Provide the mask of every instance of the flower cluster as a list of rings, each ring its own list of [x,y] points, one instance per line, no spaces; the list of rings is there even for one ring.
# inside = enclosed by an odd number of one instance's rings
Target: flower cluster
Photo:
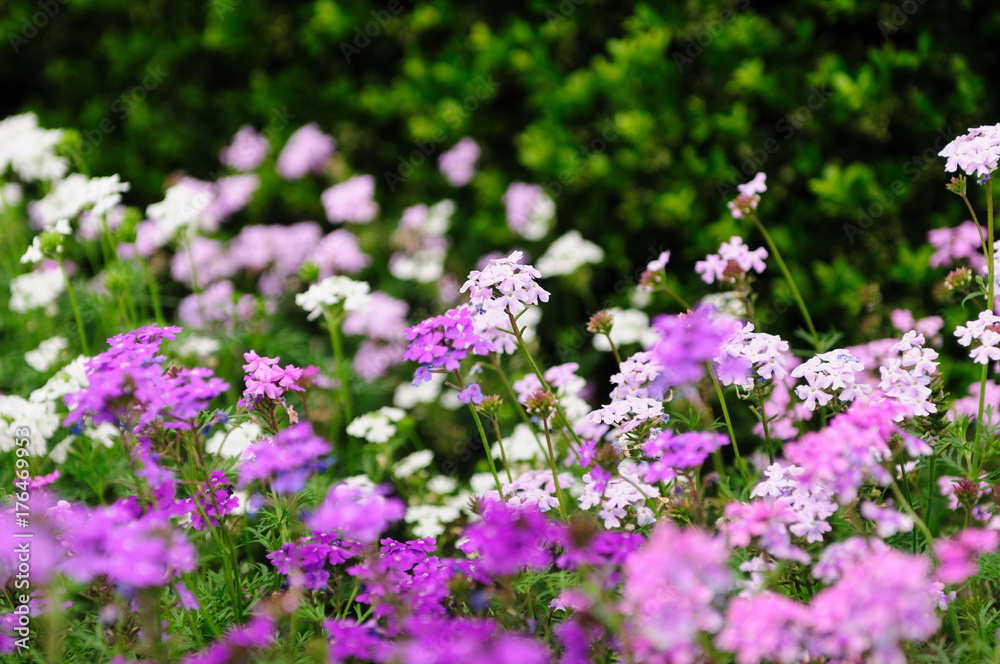
[[[733,217],[739,219],[755,211],[760,201],[760,194],[767,190],[765,173],[759,172],[749,181],[743,184],[736,186],[739,194],[735,200],[727,203]]]
[[[743,242],[741,238],[734,236],[728,242],[721,245],[718,253],[707,255],[705,259],[696,263],[695,270],[707,284],[711,284],[717,280],[721,281],[726,280],[735,281],[738,276],[748,274],[752,271],[762,273],[765,268],[764,260],[769,256],[766,249],[760,247],[752,251]]]
[[[289,391],[304,391],[304,388],[296,383],[302,379],[303,370],[289,364],[283,368],[278,365],[280,358],[268,358],[258,356],[256,352],[252,350],[243,354],[247,364],[243,364],[243,369],[246,373],[245,380],[246,389],[243,394],[243,398],[238,402],[238,406],[252,409],[264,398],[274,401],[284,402],[284,394]]]
[[[886,395],[912,407],[912,416],[924,416],[937,412],[937,407],[931,400],[932,390],[929,386],[935,374],[939,363],[935,361],[939,354],[935,350],[923,347],[925,340],[924,335],[911,331],[905,334],[901,341],[891,347],[891,352],[900,354],[898,358],[891,358],[887,366],[880,366],[881,380],[879,387]]]
[[[337,305],[341,305],[344,312],[353,312],[366,311],[370,305],[371,300],[369,283],[356,281],[344,276],[336,275],[327,278],[313,285],[305,292],[297,295],[295,299],[297,305],[309,312],[308,320],[313,320]]]
[[[973,340],[979,341],[980,345],[970,351],[970,356],[976,363],[987,364],[991,361],[1000,361],[1000,316],[995,315],[990,309],[981,312],[976,320],[968,322],[965,326],[958,326],[954,333],[960,345],[967,347],[971,345]]]
[[[969,129],[967,133],[953,140],[939,152],[939,156],[946,157],[947,161],[944,169],[948,172],[953,172],[959,169],[968,175],[988,178],[997,167],[1000,156],[1000,124],[996,125],[985,125],[980,127]]]
[[[814,410],[819,406],[826,406],[836,395],[840,402],[847,403],[870,393],[871,389],[866,383],[857,383],[857,375],[865,370],[865,365],[852,355],[845,349],[836,349],[815,356],[791,370],[791,376],[798,378],[805,378],[807,384],[796,387],[795,392],[809,410]]]
[[[416,371],[415,384],[430,379],[432,369],[448,371],[456,371],[470,352],[480,355],[485,355],[494,350],[493,344],[478,334],[474,320],[475,311],[467,306],[460,306],[441,315],[429,318],[405,331],[404,336],[410,343],[404,355],[404,359],[420,363],[421,367]]]
[[[549,292],[538,286],[535,280],[541,277],[541,273],[529,265],[519,263],[523,256],[522,252],[516,251],[505,258],[493,259],[484,269],[471,271],[460,292],[469,291],[471,304],[479,311],[483,325],[491,327],[505,327],[511,325],[508,316],[516,317],[529,306],[549,301]]]
[[[750,366],[753,373],[745,374],[720,373],[720,379],[725,384],[735,383],[745,388],[751,388],[754,383],[754,374],[762,381],[781,381],[787,374],[785,367],[790,344],[777,336],[765,333],[754,332],[754,325],[748,323],[723,346],[715,363],[726,367],[729,358],[741,358],[741,365],[746,364]]]
[[[239,467],[239,487],[244,488],[253,481],[257,480],[270,483],[272,490],[277,493],[288,494],[300,491],[310,476],[322,468],[321,458],[330,453],[331,449],[328,443],[315,435],[310,424],[305,421],[283,430],[270,439],[262,439],[251,445],[243,455],[243,461]]]

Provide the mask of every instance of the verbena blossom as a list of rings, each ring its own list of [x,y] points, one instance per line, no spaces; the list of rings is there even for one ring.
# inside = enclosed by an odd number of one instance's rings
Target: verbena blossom
[[[716,606],[732,586],[732,577],[727,567],[728,549],[724,540],[695,529],[679,529],[666,520],[655,528],[646,544],[625,561],[621,609],[627,616],[625,628],[633,635],[632,645],[639,659],[685,662],[694,662],[703,654],[698,638],[703,632],[716,633],[723,625],[723,618]]]
[[[372,443],[386,443],[396,434],[396,423],[403,419],[405,411],[392,407],[383,407],[378,410],[367,413],[357,417],[348,425],[346,431],[349,435],[367,440]]]
[[[537,265],[539,271],[547,276],[570,275],[585,264],[599,264],[604,259],[604,252],[599,245],[584,239],[578,230],[571,230],[553,242],[539,259]]]
[[[300,179],[310,172],[318,173],[322,171],[334,151],[336,144],[335,140],[322,132],[317,124],[310,123],[297,130],[288,140],[278,158],[276,165],[276,170],[281,177],[288,180],[296,180]]]
[[[398,250],[389,258],[389,269],[391,274],[398,279],[415,280],[421,283],[438,282],[444,275],[444,263],[449,244],[448,239],[445,235],[451,223],[451,218],[455,211],[455,204],[448,199],[430,206],[420,204],[406,208],[391,238],[392,243]]]
[[[254,170],[264,159],[269,151],[270,145],[268,139],[259,133],[250,125],[242,125],[234,136],[231,144],[219,151],[219,160],[222,164],[243,172]]]
[[[698,469],[712,453],[729,443],[728,437],[719,433],[693,431],[680,433],[667,429],[648,440],[643,446],[642,450],[644,455],[652,460],[645,474],[646,481],[652,483],[663,481],[672,481],[687,469]]]
[[[37,371],[42,372],[46,372],[55,366],[59,359],[68,348],[69,344],[66,338],[59,336],[54,336],[40,343],[36,349],[25,353],[24,359],[27,364]]]
[[[584,489],[577,501],[581,509],[588,510],[599,507],[597,515],[603,522],[606,529],[622,527],[622,520],[634,516],[637,525],[644,526],[656,522],[656,515],[648,505],[648,501],[657,502],[661,493],[656,486],[645,482],[643,475],[645,471],[630,460],[625,460],[617,467],[617,476],[609,477],[598,468],[594,468],[582,478],[585,483]]]
[[[244,358],[248,364],[243,364],[243,369],[246,374],[244,379],[246,387],[243,394],[243,398],[239,400],[238,406],[253,409],[263,398],[284,403],[284,395],[289,391],[305,391],[297,383],[302,377],[302,369],[289,364],[283,368],[278,364],[280,357],[271,358],[261,357],[254,350],[244,353]]]
[[[658,257],[648,263],[646,269],[640,277],[640,282],[636,289],[646,292],[652,292],[653,286],[663,280],[665,267],[669,263],[671,251],[667,250],[660,253]]]
[[[10,167],[23,181],[58,181],[64,177],[70,164],[66,157],[56,154],[56,147],[63,139],[63,129],[50,130],[39,128],[37,116],[33,113],[18,114],[0,120],[0,176],[4,175]]]
[[[987,177],[995,170],[1000,159],[1000,124],[995,125],[986,125],[969,129],[967,133],[954,139],[939,152],[939,156],[948,158],[944,169],[948,172],[953,172],[959,169],[969,176]]]
[[[166,428],[187,429],[200,411],[206,408],[211,400],[228,389],[228,385],[205,368],[174,368],[164,372],[165,356],[158,353],[163,339],[174,339],[181,328],[148,326],[108,339],[110,349],[86,361],[87,387],[64,398],[71,412],[63,423],[68,426],[87,420],[95,424],[122,423],[131,427],[146,428],[158,421]]]
[[[480,156],[480,149],[475,140],[469,137],[464,137],[449,150],[441,154],[438,161],[439,169],[451,186],[456,187],[462,187],[470,182],[475,173],[475,165]]]
[[[796,378],[805,378],[807,384],[796,387],[795,392],[809,410],[814,410],[819,406],[826,406],[836,395],[841,402],[848,403],[871,392],[871,388],[866,384],[857,382],[857,374],[864,371],[866,366],[844,349],[836,349],[813,357],[793,369],[791,375]]]
[[[830,492],[822,485],[807,485],[799,480],[805,470],[795,465],[772,463],[764,471],[765,478],[750,493],[751,498],[761,498],[766,504],[773,504],[776,500],[783,499],[784,505],[791,514],[788,529],[794,536],[803,538],[810,543],[821,542],[832,528],[826,520],[837,511],[837,505],[833,502]]]
[[[812,569],[812,576],[828,584],[832,584],[843,576],[845,572],[865,561],[891,550],[888,544],[877,538],[852,537],[846,540],[829,544],[821,551],[817,560]]]
[[[481,325],[491,327],[508,327],[510,323],[508,315],[517,316],[528,307],[549,301],[549,293],[538,285],[535,280],[542,276],[540,272],[529,265],[519,264],[524,254],[520,251],[515,251],[505,258],[493,259],[481,270],[472,270],[460,292],[469,291],[471,304],[479,311]]]
[[[297,571],[302,574],[302,585],[309,590],[319,590],[325,587],[330,577],[329,568],[343,563],[352,558],[359,556],[362,552],[362,546],[355,542],[341,540],[334,535],[319,530],[292,542],[286,542],[276,551],[269,553],[266,557],[280,574],[294,578]]]
[[[934,574],[935,579],[949,585],[957,585],[978,573],[978,559],[981,554],[996,552],[1000,541],[1000,535],[994,530],[968,528],[959,532],[955,536],[937,540],[932,547],[940,563]]]
[[[789,348],[788,342],[775,335],[764,333],[754,332],[754,325],[748,323],[721,348],[720,355],[715,361],[723,366],[730,357],[739,358],[752,367],[752,374],[720,375],[720,381],[727,385],[734,383],[748,389],[753,386],[755,379],[761,381],[780,381],[787,375],[785,367]]]
[[[29,204],[28,208],[34,227],[43,230],[51,229],[58,221],[65,219],[75,219],[86,209],[98,218],[102,218],[121,203],[121,194],[130,190],[130,183],[122,182],[118,175],[90,178],[82,174],[74,173],[55,183],[45,197]]]
[[[876,526],[876,534],[881,538],[886,539],[898,533],[910,532],[914,526],[914,521],[910,516],[902,514],[892,506],[891,502],[884,508],[871,501],[862,501],[860,509],[860,513],[863,518],[875,522]]]
[[[775,558],[808,564],[812,559],[803,549],[792,544],[791,525],[798,522],[798,516],[792,508],[792,501],[785,496],[770,500],[758,499],[749,503],[731,502],[726,505],[724,513],[725,519],[719,526],[720,533],[724,534],[730,546],[737,547],[748,547],[755,538],[760,548]]]
[[[737,276],[753,272],[762,273],[765,268],[764,260],[769,256],[767,250],[761,247],[751,251],[738,236],[733,236],[728,242],[721,245],[718,254],[708,254],[705,259],[696,263],[695,270],[705,282],[710,284],[716,281],[731,280]]]
[[[716,647],[735,653],[738,664],[760,664],[764,662],[778,662],[785,664],[808,661],[808,629],[810,614],[808,607],[784,596],[771,592],[764,592],[750,598],[738,597],[730,602],[726,612],[725,625],[715,640]]]
[[[494,350],[493,344],[477,333],[474,318],[476,314],[472,308],[467,306],[459,306],[441,315],[429,318],[405,331],[404,337],[411,342],[404,355],[404,359],[420,363],[421,367],[417,371],[414,384],[430,379],[432,369],[447,371],[456,371],[464,359],[471,353],[485,355]]]
[[[890,550],[874,556],[844,571],[843,576],[833,585],[814,596],[810,605],[810,630],[809,648],[813,657],[827,657],[835,661],[863,661],[875,664],[899,664],[905,661],[902,647],[905,642],[928,640],[941,627],[937,612],[941,590],[935,587],[930,576],[930,562],[926,557]]]
[[[405,511],[405,504],[397,498],[387,497],[387,489],[380,487],[352,486],[342,482],[331,487],[321,505],[305,519],[307,525],[313,530],[335,533],[347,539],[363,542],[373,542],[388,528],[390,524],[403,518]]]
[[[560,538],[560,528],[535,507],[527,506],[516,508],[499,501],[484,499],[480,501],[480,520],[469,525],[463,532],[463,538],[458,547],[468,555],[477,554],[476,566],[487,574],[494,576],[511,576],[525,569],[537,571],[543,570],[554,561],[551,548]]]
[[[924,336],[914,331],[905,333],[904,338],[891,348],[891,352],[896,353],[900,356],[890,359],[887,366],[880,366],[881,379],[880,388],[886,395],[912,407],[913,416],[921,417],[937,412],[937,407],[931,400],[932,391],[930,385],[939,365],[937,361],[938,354],[935,350],[923,347],[925,340]]]
[[[981,272],[986,266],[986,260],[982,255],[983,237],[982,232],[973,221],[967,220],[953,228],[942,228],[929,230],[927,236],[929,242],[935,250],[930,259],[929,263],[931,267],[949,267],[958,261],[967,261],[976,272]]]
[[[529,470],[522,473],[511,483],[504,483],[502,487],[504,499],[508,505],[516,508],[527,507],[534,507],[543,512],[547,512],[553,509],[558,509],[559,505],[554,479],[551,470]],[[560,487],[563,491],[569,491],[578,481],[574,475],[567,473],[559,472],[558,476]],[[484,494],[487,499],[499,500],[499,497],[495,489]]]
[[[333,186],[324,191],[321,198],[328,220],[334,223],[346,222],[362,224],[368,223],[377,217],[379,209],[374,199],[375,185],[374,177],[370,175],[357,175]]]
[[[547,234],[551,227],[555,214],[555,203],[545,192],[541,186],[519,182],[514,182],[508,188],[502,198],[506,211],[507,224],[515,234],[530,240],[539,240]]]
[[[238,487],[242,489],[255,480],[269,483],[274,492],[284,494],[294,493],[302,489],[309,477],[320,471],[323,465],[321,459],[331,452],[331,445],[313,433],[311,425],[307,421],[288,427],[270,439],[261,439],[251,445],[243,455],[243,460],[238,468],[239,478]]]
[[[498,623],[488,619],[422,618],[417,617],[405,621],[405,630],[408,638],[395,644],[388,661],[410,662],[424,664],[452,664],[456,662],[481,662],[485,664],[504,664],[516,662],[520,664],[546,664],[551,661],[551,655],[546,647],[536,639],[510,631],[503,631]]]
[[[55,304],[58,299],[66,290],[66,282],[57,264],[53,261],[45,261],[35,270],[13,278],[10,282],[10,289],[11,295],[8,306],[11,311],[17,313],[24,313],[38,309],[42,309],[46,316],[54,316],[57,311]]]
[[[219,523],[218,518],[233,513],[239,506],[240,501],[233,493],[231,482],[222,471],[215,470],[211,474],[209,486],[199,487],[197,492],[189,498],[178,502],[178,507],[185,511],[189,514],[192,527],[197,530],[201,530],[205,528],[206,517],[211,527],[217,527]]]
[[[356,281],[344,276],[336,275],[325,278],[319,282],[312,285],[306,292],[298,294],[295,299],[297,305],[309,312],[308,320],[316,320],[325,310],[329,310],[340,304],[345,312],[367,311],[371,302],[369,283]]]
[[[433,459],[434,453],[430,450],[419,450],[408,455],[393,465],[392,472],[397,479],[403,479],[412,475],[418,471],[429,466]]]
[[[720,351],[743,326],[737,321],[720,316],[711,308],[701,307],[687,314],[677,315],[661,315],[654,320],[654,328],[661,337],[650,350],[661,369],[661,375],[656,382],[666,388],[697,382],[704,377],[707,363],[720,356]],[[718,366],[721,374],[737,377],[750,371],[747,361],[740,357],[723,357],[724,363]]]
[[[899,428],[896,422],[897,415],[908,413],[908,407],[889,400],[875,401],[858,401],[843,413],[836,415],[824,429],[806,434],[796,441],[785,445],[785,454],[788,460],[804,469],[800,479],[807,486],[821,486],[832,492],[840,503],[846,504],[854,501],[863,482],[869,480],[886,487],[893,478],[881,464],[891,457],[893,451],[889,446],[894,434],[899,435],[907,452],[912,456],[921,456],[933,452],[927,444]]]
[[[733,217],[739,219],[756,210],[760,200],[760,194],[766,191],[766,174],[762,172],[758,172],[749,182],[737,186],[739,194],[735,200],[727,203]]]
[[[970,353],[970,357],[978,364],[987,364],[991,361],[1000,361],[1000,316],[995,315],[990,309],[981,312],[976,320],[970,321],[964,326],[957,326],[954,333],[958,340],[959,344],[966,347],[971,346],[973,340],[979,341],[980,345],[973,349]]]

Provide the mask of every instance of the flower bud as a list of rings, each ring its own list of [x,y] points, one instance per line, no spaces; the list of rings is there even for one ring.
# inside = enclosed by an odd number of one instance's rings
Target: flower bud
[[[614,315],[610,312],[605,310],[594,314],[590,319],[587,325],[587,330],[594,334],[610,334],[614,321]]]
[[[496,419],[498,416],[504,400],[498,395],[487,395],[477,407],[480,413],[491,419]]]
[[[526,403],[526,409],[529,413],[538,417],[543,420],[550,418],[555,411],[558,401],[555,394],[547,390],[542,389],[535,392],[528,397]]]

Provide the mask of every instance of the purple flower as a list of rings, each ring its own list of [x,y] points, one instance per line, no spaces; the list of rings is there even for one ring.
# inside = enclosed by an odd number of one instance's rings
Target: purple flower
[[[339,483],[331,488],[323,502],[315,512],[305,520],[310,529],[336,533],[348,539],[364,542],[372,542],[394,522],[403,518],[405,511],[405,503],[397,498],[386,497],[387,489],[382,487],[369,488]]]
[[[310,172],[318,173],[322,171],[334,150],[336,143],[334,139],[324,134],[314,122],[300,128],[289,138],[277,160],[276,169],[280,176],[288,180],[296,180],[300,179]]]
[[[294,569],[304,572],[304,585],[307,589],[318,590],[326,586],[329,576],[327,565],[335,566],[361,554],[362,550],[361,546],[355,542],[343,541],[331,534],[317,531],[308,536],[300,538],[294,542],[285,542],[282,547],[266,556],[280,574],[289,575]]]
[[[471,403],[476,404],[480,404],[485,398],[480,387],[477,383],[471,383],[459,392],[458,399],[462,402],[467,404]]]
[[[243,172],[254,170],[263,161],[270,147],[268,140],[249,125],[243,125],[234,136],[231,145],[221,150],[219,154],[219,159],[222,164]]]
[[[553,562],[551,548],[561,537],[560,528],[546,517],[537,507],[526,505],[520,508],[514,508],[505,503],[484,498],[481,502],[481,520],[470,525],[462,532],[465,540],[458,547],[467,554],[478,553],[477,567],[488,574],[499,576],[511,576],[524,569],[542,570]]]
[[[272,489],[277,493],[288,494],[301,490],[308,478],[320,469],[320,458],[330,453],[331,449],[329,444],[314,434],[311,425],[307,422],[303,422],[285,429],[269,440],[260,440],[250,446],[244,454],[245,459],[239,468],[239,488],[243,488],[254,480],[270,481]]]
[[[411,342],[403,358],[421,363],[422,367],[418,369],[414,385],[424,380],[430,380],[430,368],[443,369],[447,371],[456,371],[470,351],[476,354],[485,355],[494,350],[493,344],[476,333],[473,320],[474,310],[468,306],[460,306],[441,315],[429,318],[405,331],[405,338]]]
[[[669,388],[699,381],[705,374],[705,365],[716,358],[722,348],[742,327],[738,321],[721,317],[710,307],[700,307],[692,312],[680,315],[662,315],[654,320],[653,326],[661,338],[651,349],[653,359],[663,372],[654,382],[654,387]],[[739,362],[740,366],[725,366],[726,374],[749,373],[749,367],[742,358],[730,358],[729,365]]]
[[[716,639],[716,644],[719,648],[736,653],[739,664],[759,664],[763,662],[795,662],[808,660],[808,653],[806,648],[810,613],[807,607],[786,597],[770,592],[764,592],[753,598],[736,597],[730,602],[726,615],[725,626]]]
[[[551,660],[551,655],[545,646],[535,639],[502,630],[498,624],[490,620],[421,617],[408,619],[405,623],[407,639],[394,644],[389,660],[413,664],[453,664],[457,662],[475,662],[479,664],[548,664]]]
[[[940,562],[939,566],[933,574],[936,579],[948,585],[958,585],[978,572],[977,560],[980,554],[996,552],[1000,537],[996,531],[980,529],[969,528],[961,531],[951,538],[939,540],[934,543],[933,549]]]
[[[243,355],[248,364],[242,366],[246,373],[245,380],[246,388],[243,394],[243,398],[238,402],[238,406],[253,409],[263,398],[284,403],[284,394],[288,391],[305,391],[296,383],[302,378],[302,369],[287,364],[283,369],[277,365],[280,358],[263,358],[257,355],[256,351],[251,350]]]
[[[712,453],[729,443],[728,437],[722,434],[707,432],[688,432],[677,434],[668,429],[663,431],[643,445],[643,453],[655,461],[651,462],[645,478],[647,482],[670,481],[676,478],[678,469],[699,468]]]
[[[376,217],[379,211],[378,204],[374,201],[375,181],[371,175],[357,175],[324,191],[321,198],[328,220],[334,223],[346,222],[355,223],[368,223]]]
[[[439,168],[451,186],[456,187],[461,187],[467,184],[472,178],[475,172],[475,165],[480,155],[480,149],[477,143],[471,138],[465,137],[449,150],[441,155],[439,159]]]

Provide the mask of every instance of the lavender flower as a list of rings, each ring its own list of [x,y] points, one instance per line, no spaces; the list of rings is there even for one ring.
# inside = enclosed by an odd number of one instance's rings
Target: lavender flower
[[[244,454],[244,462],[238,467],[239,479],[238,487],[242,489],[255,480],[270,482],[273,490],[278,493],[291,494],[301,490],[308,478],[321,467],[320,458],[330,453],[331,449],[329,444],[314,434],[311,425],[307,422],[302,422],[285,429],[269,440],[259,440],[249,447]]]
[[[251,171],[258,167],[266,156],[270,148],[269,141],[255,130],[251,125],[242,125],[234,136],[231,145],[221,150],[219,154],[219,159],[222,164],[243,172]]]
[[[288,140],[278,158],[276,168],[279,175],[288,180],[296,180],[300,179],[310,172],[318,173],[322,171],[334,150],[337,143],[332,138],[322,133],[317,124],[310,123],[297,130]]]
[[[441,155],[438,162],[440,170],[452,187],[462,187],[470,182],[475,173],[475,166],[480,154],[480,149],[477,143],[471,138],[465,137],[449,150]]]
[[[364,542],[372,542],[394,522],[403,518],[405,511],[405,504],[399,499],[386,497],[387,489],[379,487],[370,488],[339,483],[331,488],[320,507],[306,519],[307,525],[314,530],[336,533],[348,539]]]
[[[346,222],[362,224],[371,222],[377,216],[379,208],[374,200],[375,180],[371,175],[357,175],[324,191],[321,198],[328,220],[334,223]]]

